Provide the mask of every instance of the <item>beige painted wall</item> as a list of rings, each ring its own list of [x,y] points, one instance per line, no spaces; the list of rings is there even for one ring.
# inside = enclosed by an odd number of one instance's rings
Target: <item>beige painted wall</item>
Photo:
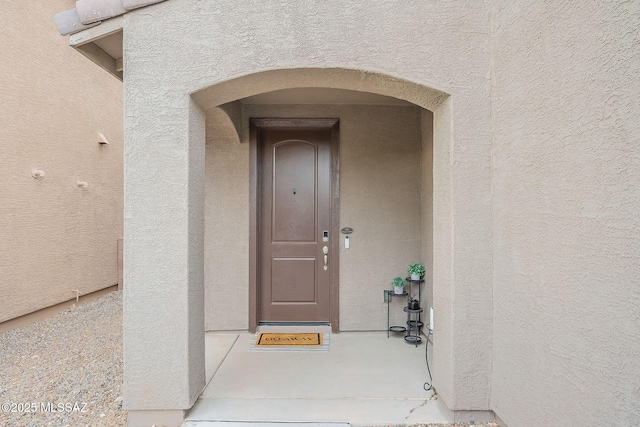
[[[421,219],[422,233],[421,258],[425,266],[424,288],[426,299],[420,304],[425,310],[425,319],[429,320],[429,307],[433,306],[433,257],[434,253],[433,238],[433,114],[430,110],[421,109],[421,174]]]
[[[433,176],[434,303],[437,311],[434,338],[434,380],[441,399],[453,410],[492,409],[511,426],[546,425],[633,425],[640,412],[638,405],[638,264],[638,110],[638,2],[504,2],[343,2],[283,2],[274,7],[267,2],[219,0],[214,3],[173,0],[126,15],[125,24],[127,115],[127,179],[127,236],[131,238],[128,252],[137,262],[125,274],[136,286],[125,299],[125,404],[132,410],[189,408],[202,387],[204,350],[196,341],[204,312],[193,301],[202,291],[200,278],[185,271],[198,263],[199,241],[187,239],[202,234],[198,223],[188,221],[201,213],[197,202],[182,196],[200,185],[204,170],[186,160],[198,147],[200,110],[266,91],[312,85],[369,90],[414,101],[425,86],[434,107]],[[154,358],[147,358],[149,346],[162,344]],[[144,227],[153,227],[157,234],[150,237]],[[154,173],[152,182],[141,179]]]
[[[122,83],[92,63],[68,46],[68,41],[57,33],[53,20],[56,13],[74,6],[74,1],[55,0],[43,2],[3,1],[0,16],[0,148],[2,152],[0,156],[0,322],[73,298],[75,288],[84,294],[117,284],[117,262],[116,239],[122,236],[123,191],[122,168],[123,125],[122,120]],[[111,143],[107,146],[98,145],[96,132],[102,132]],[[33,168],[44,170],[45,178],[35,179],[30,174]],[[88,188],[79,188],[76,184],[77,179],[88,182]]]
[[[491,198],[491,100],[488,3],[478,2],[356,2],[329,0],[320,3],[286,2],[274,6],[268,2],[219,0],[214,3],[172,0],[126,14],[124,21],[125,115],[126,138],[125,175],[125,256],[126,260],[124,312],[125,372],[125,406],[128,410],[183,409],[192,406],[204,382],[203,294],[204,246],[204,205],[196,195],[203,191],[207,173],[198,156],[205,151],[204,112],[224,103],[272,90],[302,87],[327,87],[366,91],[404,99],[434,112],[434,247],[439,248],[434,253],[434,301],[437,330],[434,337],[434,377],[441,399],[452,409],[489,409],[492,331],[492,255],[489,249],[492,236]],[[416,255],[421,253],[421,235],[415,242]],[[376,290],[376,300],[382,301],[380,290]],[[153,358],[148,357],[150,347],[155,349]],[[275,11],[281,19],[271,19]]]
[[[638,426],[640,415],[640,87],[640,2],[513,2],[493,1],[493,140],[495,240],[494,249],[494,362],[491,406],[509,427],[534,426]]]
[[[205,240],[204,244],[205,316],[205,330],[246,330],[248,326],[249,233],[249,143],[241,144],[232,124],[220,109],[215,109],[207,117],[205,167],[206,178],[205,187]]]
[[[243,143],[239,144],[212,120],[208,120],[206,163],[207,167],[205,239],[205,270],[206,326],[207,330],[226,329],[247,329],[248,321],[248,118],[253,117],[336,117],[340,119],[340,227],[354,228],[350,249],[344,249],[343,236],[333,236],[341,239],[340,264],[340,330],[385,330],[387,309],[382,297],[393,277],[406,275],[406,264],[420,260],[422,244],[421,209],[422,178],[421,163],[421,110],[417,107],[354,105],[246,105],[243,109]],[[404,324],[401,302],[393,301],[393,324]],[[226,290],[226,284],[232,284],[232,293]]]

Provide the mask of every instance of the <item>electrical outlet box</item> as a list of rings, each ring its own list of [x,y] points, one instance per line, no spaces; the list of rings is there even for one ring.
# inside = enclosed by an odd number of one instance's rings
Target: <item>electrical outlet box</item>
[[[430,309],[430,315],[429,320],[430,318],[429,326],[429,330],[432,331],[433,331],[433,320],[434,322],[433,306],[431,306]]]

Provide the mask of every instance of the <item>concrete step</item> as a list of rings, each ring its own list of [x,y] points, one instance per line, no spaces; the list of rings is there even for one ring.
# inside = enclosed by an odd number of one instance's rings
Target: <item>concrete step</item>
[[[281,399],[277,398],[243,399],[220,398],[216,399],[199,399],[187,417],[187,422],[240,422],[245,427],[255,427],[256,423],[266,423],[273,427],[274,424],[284,424],[289,427],[293,424],[318,426],[325,424],[333,427],[340,425],[362,426],[424,424],[431,423],[446,423],[452,421],[433,397],[427,400],[413,399]],[[209,424],[187,424],[182,427],[203,427]],[[231,427],[227,423],[215,427]]]
[[[269,422],[241,422],[231,421],[227,422],[221,421],[188,421],[182,424],[182,427],[350,427],[348,423],[326,423],[304,422],[281,422],[277,423]]]

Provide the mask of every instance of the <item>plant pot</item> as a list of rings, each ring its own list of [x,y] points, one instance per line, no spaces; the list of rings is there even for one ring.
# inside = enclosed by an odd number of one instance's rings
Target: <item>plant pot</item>
[[[420,276],[416,274],[411,274],[411,280],[418,281],[420,280]]]
[[[403,287],[400,287],[394,286],[394,294],[403,294],[404,290],[403,292]]]
[[[408,304],[408,308],[412,310],[419,310],[419,301],[417,300],[411,299]]]

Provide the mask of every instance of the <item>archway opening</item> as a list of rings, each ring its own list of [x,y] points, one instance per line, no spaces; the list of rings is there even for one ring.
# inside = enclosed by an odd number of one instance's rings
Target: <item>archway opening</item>
[[[352,228],[350,248],[346,249],[343,235],[338,236],[340,249],[339,297],[340,331],[365,333],[373,331],[384,338],[389,325],[406,325],[407,317],[402,300],[394,298],[389,306],[385,303],[383,291],[391,288],[391,280],[396,276],[406,276],[407,264],[420,261],[426,265],[425,282],[419,290],[414,287],[410,292],[425,310],[420,321],[428,325],[430,308],[433,304],[434,250],[433,222],[434,214],[433,186],[434,130],[434,111],[441,111],[447,96],[442,91],[380,74],[349,70],[298,69],[262,72],[219,83],[193,94],[193,98],[206,115],[205,182],[205,330],[221,332],[254,330],[261,317],[251,302],[259,291],[251,288],[252,265],[258,260],[251,246],[251,223],[257,213],[251,201],[255,191],[250,182],[251,168],[250,120],[255,118],[294,119],[336,118],[340,122],[339,179],[340,208],[338,213],[340,227]],[[217,387],[214,379],[209,394],[217,398],[233,396],[233,390]],[[440,143],[446,143],[448,132],[440,132]],[[420,362],[424,366],[424,353],[418,351]],[[399,392],[398,397],[408,397]]]
[[[317,77],[320,70],[285,70],[259,73],[266,80],[258,85],[256,75],[245,76],[199,92],[194,97],[206,113],[205,290],[205,327],[208,331],[253,329],[260,320],[251,303],[257,291],[250,286],[252,256],[249,231],[251,222],[249,125],[250,118],[337,118],[340,122],[340,227],[354,228],[349,250],[340,242],[340,331],[383,330],[387,329],[387,316],[380,316],[383,289],[389,288],[392,277],[406,275],[407,264],[419,261],[424,263],[427,271],[426,284],[421,290],[421,305],[428,309],[432,305],[433,231],[433,115],[431,111],[405,99],[387,95],[394,85],[404,89],[399,94],[412,94],[411,98],[432,106],[443,99],[442,93],[423,87],[419,90],[407,90],[408,83],[379,75],[345,70],[330,70],[329,75],[335,78],[316,79],[313,87],[295,87],[309,79],[307,72]],[[402,322],[403,313],[391,310],[391,324]],[[247,95],[260,87],[274,89],[274,84],[283,88]],[[234,293],[224,293],[227,283],[234,283]],[[359,90],[342,88],[350,83]],[[361,90],[370,85],[376,92]]]

